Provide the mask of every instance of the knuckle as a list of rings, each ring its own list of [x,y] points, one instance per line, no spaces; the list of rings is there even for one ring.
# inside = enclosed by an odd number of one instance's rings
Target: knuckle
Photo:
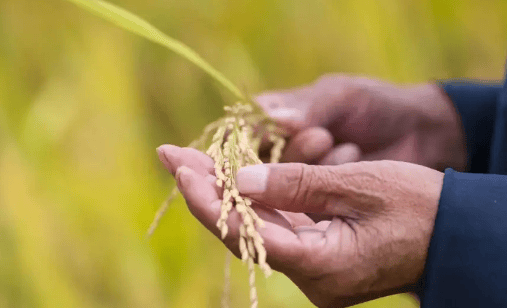
[[[323,75],[322,75],[318,78],[315,80],[314,85],[317,86],[323,86],[336,85],[346,81],[352,77],[342,73],[328,73]]]
[[[296,189],[291,190],[293,193],[292,199],[290,204],[301,204],[301,195],[306,189],[304,185],[306,175],[305,174],[306,165],[299,163],[293,163],[294,168],[294,172],[288,173],[285,174],[285,180],[288,185],[286,187],[293,187]]]
[[[332,175],[327,168],[320,166],[312,166],[301,164],[299,180],[293,202],[296,202],[300,204],[305,208],[312,208],[313,210],[324,209],[328,195],[328,193],[332,192]]]
[[[312,184],[313,184],[315,180],[315,175],[314,169],[307,165],[303,165],[301,177],[301,182],[300,180],[299,186],[300,186],[298,190],[300,193],[299,199],[302,204],[309,204],[312,200],[311,196],[312,196],[314,188]]]
[[[317,166],[314,171],[314,178],[313,182],[315,187],[314,190],[319,193],[324,194],[337,193],[337,186],[340,181],[340,173],[332,166]]]
[[[317,101],[330,101],[328,100],[344,102],[353,99],[359,95],[363,95],[368,92],[365,83],[358,82],[356,78],[347,75],[339,74],[330,74],[319,77],[314,84],[314,89]]]
[[[274,92],[269,92],[263,93],[255,97],[255,101],[261,105],[265,110],[274,109],[276,109],[284,106],[284,101],[282,93],[272,91]]]

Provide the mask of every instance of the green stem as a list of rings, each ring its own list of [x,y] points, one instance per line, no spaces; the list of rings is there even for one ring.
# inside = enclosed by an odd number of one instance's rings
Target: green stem
[[[221,73],[213,67],[198,54],[188,46],[181,42],[168,36],[152,25],[143,19],[124,9],[100,0],[67,0],[91,12],[100,17],[111,22],[121,28],[133,33],[141,36],[153,42],[157,43],[178,54],[189,61],[193,63],[204,71],[221,84],[239,99],[243,101],[247,100],[246,96],[229,80]]]

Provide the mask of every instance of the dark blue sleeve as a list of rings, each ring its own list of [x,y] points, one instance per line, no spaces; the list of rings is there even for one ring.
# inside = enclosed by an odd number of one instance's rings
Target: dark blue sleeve
[[[468,158],[468,170],[473,173],[487,173],[490,160],[490,152],[494,128],[497,109],[497,100],[502,88],[501,84],[495,85],[476,82],[474,83],[465,81],[457,82],[441,83],[443,89],[454,104],[458,113],[460,116],[466,138]]]
[[[421,308],[460,307],[507,307],[507,175],[460,173],[448,168],[445,173],[443,188],[435,224],[434,234],[430,244],[425,272],[423,276],[418,294],[421,300]]]

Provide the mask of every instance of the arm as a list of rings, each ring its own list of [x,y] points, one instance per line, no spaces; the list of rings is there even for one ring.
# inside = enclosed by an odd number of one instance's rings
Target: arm
[[[501,85],[486,84],[474,83],[462,81],[463,82],[450,82],[442,84],[442,88],[454,104],[459,115],[460,115],[466,138],[468,158],[468,171],[475,173],[487,173],[490,159],[490,152],[497,110],[497,102],[501,89]]]
[[[507,303],[507,244],[507,176],[464,173],[457,172],[448,168],[445,173],[444,182],[435,223],[434,234],[430,245],[425,272],[423,276],[421,288],[418,294],[422,301],[421,307],[505,307]]]

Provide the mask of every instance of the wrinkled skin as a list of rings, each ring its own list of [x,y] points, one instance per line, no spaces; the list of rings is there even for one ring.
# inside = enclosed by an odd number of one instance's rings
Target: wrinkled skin
[[[242,168],[237,175],[237,183],[241,193],[253,199],[255,211],[266,221],[266,227],[259,230],[264,239],[269,264],[292,280],[317,307],[344,307],[396,293],[413,291],[423,272],[443,182],[443,173],[437,171],[449,167],[459,170],[466,168],[466,154],[463,134],[459,119],[448,98],[434,85],[397,86],[375,80],[338,75],[322,77],[312,85],[294,90],[260,95],[256,99],[266,111],[291,133],[282,161],[303,163],[284,163]],[[158,149],[160,159],[174,176],[192,214],[207,228],[219,238],[219,231],[215,224],[219,217],[222,190],[216,186],[212,158],[196,150],[165,145]],[[239,256],[238,242],[240,218],[236,212],[232,212],[228,220],[230,232],[223,242],[235,255]]]
[[[339,75],[326,75],[310,85],[292,90],[267,93],[257,96],[256,100],[267,113],[292,132],[292,137],[284,154],[283,161],[313,163],[332,165],[355,161],[371,161],[384,159],[409,162],[433,168],[441,171],[448,167],[463,171],[466,166],[466,154],[464,137],[458,115],[449,99],[436,85],[430,84],[408,85],[396,85],[372,79]]]
[[[266,227],[258,230],[264,239],[269,263],[274,269],[283,273],[293,281],[317,307],[345,307],[379,297],[413,290],[423,271],[435,217],[443,179],[442,173],[432,169],[404,162],[385,161],[351,163],[335,166],[314,166],[298,163],[258,165],[254,167],[268,168],[266,191],[249,193],[249,187],[258,187],[258,177],[253,177],[247,168],[240,169],[237,176],[238,187],[241,193],[254,199],[254,209],[266,223]],[[220,239],[220,233],[215,224],[220,215],[221,189],[215,185],[212,158],[196,150],[165,145],[159,148],[160,158],[177,180],[178,186],[183,195],[192,214],[207,228]],[[228,219],[229,233],[223,243],[238,257],[240,219],[237,213],[233,211]],[[316,223],[304,212],[320,213],[329,218]]]

